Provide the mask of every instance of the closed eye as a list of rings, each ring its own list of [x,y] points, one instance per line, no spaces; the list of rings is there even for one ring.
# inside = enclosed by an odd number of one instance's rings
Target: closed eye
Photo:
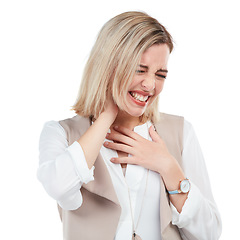
[[[166,79],[167,76],[160,74],[156,74],[157,77]]]
[[[165,73],[169,72],[167,70],[163,70],[161,69],[157,71],[155,75],[158,79],[166,79],[167,76],[163,74],[158,73],[161,72],[167,72]],[[147,67],[140,65],[141,68],[147,68],[145,69],[140,69],[136,70],[136,73],[139,74],[145,74],[147,71],[148,67]]]
[[[145,73],[145,71],[143,70],[136,70],[136,73]]]

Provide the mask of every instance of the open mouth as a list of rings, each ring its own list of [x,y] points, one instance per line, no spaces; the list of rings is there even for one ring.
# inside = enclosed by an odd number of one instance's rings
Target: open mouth
[[[132,91],[129,92],[132,97],[136,100],[140,101],[141,102],[147,102],[150,96],[146,95],[148,96],[144,96],[135,92],[130,92]]]
[[[129,93],[133,99],[139,102],[144,103],[145,103],[149,100],[150,96],[148,95],[145,96],[136,92],[129,91]]]

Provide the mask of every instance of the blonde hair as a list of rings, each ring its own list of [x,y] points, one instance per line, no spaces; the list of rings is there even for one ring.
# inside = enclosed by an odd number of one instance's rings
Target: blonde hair
[[[108,94],[112,95],[113,99],[121,110],[126,99],[128,88],[134,75],[142,54],[150,47],[155,44],[167,44],[171,53],[173,46],[172,38],[165,28],[155,19],[145,13],[132,11],[123,13],[109,20],[102,28],[93,47],[85,67],[77,99],[75,104],[72,109],[78,114],[87,117],[98,117],[100,113],[104,111],[106,104]],[[154,122],[158,120],[158,97],[147,109],[142,116],[142,121],[149,120]]]

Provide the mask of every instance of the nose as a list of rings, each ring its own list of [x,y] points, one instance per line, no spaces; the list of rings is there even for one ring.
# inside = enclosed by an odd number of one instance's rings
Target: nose
[[[146,75],[142,81],[141,83],[143,88],[145,89],[143,90],[150,91],[151,91],[155,89],[155,76],[147,75]]]

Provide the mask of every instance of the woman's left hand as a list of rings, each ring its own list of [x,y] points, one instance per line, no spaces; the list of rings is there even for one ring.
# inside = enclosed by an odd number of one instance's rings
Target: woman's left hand
[[[112,140],[115,142],[105,142],[104,146],[113,150],[119,151],[132,155],[130,156],[114,158],[110,159],[113,163],[130,164],[134,164],[139,165],[143,167],[157,172],[163,175],[169,171],[177,162],[173,156],[169,152],[164,142],[154,129],[152,125],[149,129],[150,135],[153,141],[149,141],[133,131],[121,126],[116,126],[118,127],[114,127],[115,132],[108,133],[106,137],[108,140]]]

